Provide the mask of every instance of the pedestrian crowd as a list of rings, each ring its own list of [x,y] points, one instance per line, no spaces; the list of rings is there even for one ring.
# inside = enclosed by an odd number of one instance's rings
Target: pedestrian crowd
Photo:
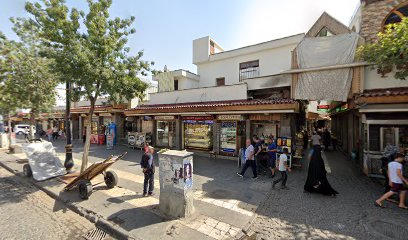
[[[236,174],[243,178],[248,168],[251,168],[253,174],[252,179],[258,179],[258,174],[262,168],[266,169],[270,171],[270,177],[273,178],[278,175],[277,179],[272,182],[272,189],[279,183],[281,189],[289,189],[286,185],[288,178],[288,174],[291,170],[289,162],[291,157],[287,148],[285,147],[281,149],[278,155],[278,147],[272,135],[267,138],[267,146],[265,150],[262,147],[265,143],[264,139],[254,135],[252,139],[246,139],[246,147],[242,152],[243,166],[241,171]],[[323,143],[326,151],[331,144],[331,135],[327,128],[320,136],[315,130],[310,138],[312,147],[309,152],[308,156],[309,162],[308,174],[306,182],[304,186],[304,191],[310,193],[318,193],[331,196],[335,196],[339,193],[332,188],[327,178],[327,174],[325,164],[321,154],[322,149],[321,146]],[[306,153],[309,145],[309,136],[307,131],[303,131],[303,146]],[[266,161],[266,166],[261,163]]]

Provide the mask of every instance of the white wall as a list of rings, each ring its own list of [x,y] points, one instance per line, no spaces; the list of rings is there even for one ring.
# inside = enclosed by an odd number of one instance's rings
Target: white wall
[[[387,76],[383,78],[380,74],[377,74],[377,70],[370,67],[365,67],[364,82],[364,84],[363,88],[368,90],[369,89],[389,88],[402,87],[408,87],[408,80],[403,80],[395,79],[394,76],[394,71],[385,75]]]
[[[199,84],[198,85],[198,81],[184,77],[178,79],[178,84],[179,90],[184,90],[188,89],[197,88]]]
[[[194,64],[199,63],[197,62],[207,61],[210,53],[210,45],[209,47],[210,41],[210,37],[208,36],[193,40],[193,59],[192,59]]]
[[[156,93],[150,95],[150,101],[144,103],[150,105],[155,104],[172,104],[177,103],[198,102],[219,101],[238,100],[242,100],[247,99],[247,84],[237,84],[239,85],[225,86],[206,88],[200,88],[184,90],[166,92],[162,92]]]
[[[242,55],[235,56],[230,58],[226,58],[197,64],[197,70],[200,77],[200,82],[199,87],[208,87],[216,85],[216,78],[225,77],[225,84],[228,85],[239,84],[239,63],[255,60],[259,60],[260,72],[260,76],[264,76],[278,74],[283,71],[291,69],[291,51],[296,47],[297,43],[277,48],[268,49],[257,52],[249,52]],[[212,55],[211,58],[216,57],[216,55]],[[226,54],[226,52],[220,54]]]

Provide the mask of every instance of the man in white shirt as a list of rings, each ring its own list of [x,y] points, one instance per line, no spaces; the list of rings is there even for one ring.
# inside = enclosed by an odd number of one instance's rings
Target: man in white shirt
[[[252,179],[257,179],[257,175],[255,157],[254,159],[255,151],[250,139],[246,139],[246,144],[245,159],[246,161],[241,172],[237,173],[238,176],[243,177],[248,167],[252,167],[251,168],[253,172],[253,176]]]
[[[311,138],[312,142],[312,146],[314,147],[316,146],[320,146],[321,144],[321,136],[319,135],[314,131],[312,136]]]
[[[290,171],[290,169],[287,164],[288,159],[287,155],[288,153],[288,149],[286,148],[284,148],[282,153],[279,158],[278,169],[281,175],[281,177],[273,182],[272,188],[274,188],[277,183],[282,182],[282,184],[281,188],[283,189],[287,189],[286,185],[287,179],[287,171]]]
[[[391,188],[391,190],[383,195],[383,196],[374,202],[376,206],[384,208],[383,203],[386,199],[390,198],[391,196],[395,194],[399,194],[400,196],[399,208],[406,209],[408,209],[408,208],[405,204],[405,198],[407,190],[404,185],[403,183],[404,183],[408,185],[408,181],[402,174],[402,170],[403,164],[405,161],[405,156],[399,153],[395,155],[395,160],[391,162],[388,164],[388,168],[389,184]]]

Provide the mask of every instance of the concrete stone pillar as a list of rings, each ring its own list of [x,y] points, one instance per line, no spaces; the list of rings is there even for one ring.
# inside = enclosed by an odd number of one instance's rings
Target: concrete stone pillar
[[[182,125],[181,127],[182,122],[180,118],[178,119],[176,119],[175,136],[175,144],[174,148],[178,150],[181,150],[182,133]]]
[[[246,139],[251,139],[251,123],[249,119],[247,119],[246,122]]]
[[[192,215],[194,211],[194,205],[193,200],[194,196],[193,187],[193,153],[185,151],[169,150],[158,154],[159,158],[159,174],[160,188],[159,209],[166,215],[177,218],[188,217]]]

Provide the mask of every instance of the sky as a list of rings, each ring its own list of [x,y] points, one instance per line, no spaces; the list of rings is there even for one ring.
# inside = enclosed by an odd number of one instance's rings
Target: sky
[[[210,36],[225,50],[229,50],[295,34],[307,32],[320,15],[325,11],[347,26],[361,0],[199,0],[114,0],[110,12],[111,17],[129,18],[134,15],[136,19],[133,26],[136,30],[135,34],[130,36],[128,44],[131,50],[131,54],[135,54],[141,50],[145,51],[142,59],[155,62],[155,69],[162,70],[165,64],[170,70],[179,69],[185,69],[196,73],[196,67],[192,62],[192,40],[206,36]],[[8,1],[1,1],[0,16],[0,29],[8,38],[17,39],[11,28],[10,17],[28,17],[24,9],[25,0],[12,0]],[[67,4],[87,12],[87,0],[66,0]]]

